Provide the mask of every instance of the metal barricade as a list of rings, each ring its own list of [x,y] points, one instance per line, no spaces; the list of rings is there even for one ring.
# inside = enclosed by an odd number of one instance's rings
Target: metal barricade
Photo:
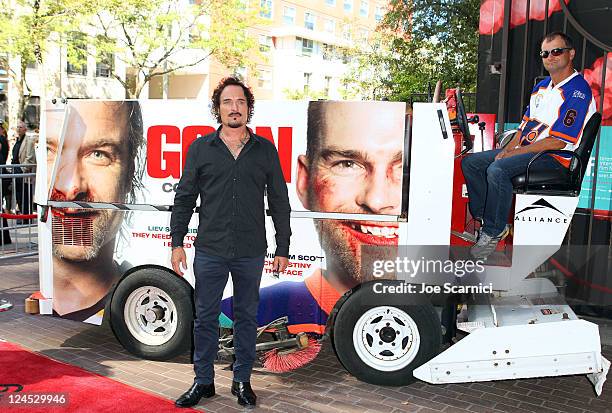
[[[30,256],[38,254],[38,240],[36,207],[33,202],[35,185],[36,165],[32,164],[19,164],[17,165],[0,165],[0,261],[5,259],[19,257]]]

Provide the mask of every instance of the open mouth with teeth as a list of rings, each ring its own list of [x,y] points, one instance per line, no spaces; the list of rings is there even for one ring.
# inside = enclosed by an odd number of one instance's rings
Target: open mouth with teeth
[[[375,222],[374,223],[368,222],[346,221],[341,223],[350,234],[365,244],[378,245],[397,245],[399,238],[399,228],[398,224],[394,224]]]
[[[96,211],[67,208],[52,208],[52,242],[57,245],[80,246],[91,246],[93,242],[93,219],[98,214]]]

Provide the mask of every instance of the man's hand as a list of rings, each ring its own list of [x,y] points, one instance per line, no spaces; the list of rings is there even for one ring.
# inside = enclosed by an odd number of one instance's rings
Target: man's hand
[[[495,156],[495,160],[498,160],[506,158],[513,156],[514,149],[508,149],[510,150],[504,149]]]
[[[286,257],[275,256],[272,267],[274,273],[281,273],[285,271],[288,265],[288,258]]]
[[[181,268],[181,263],[183,268],[187,269],[186,255],[183,247],[177,247],[172,249],[171,263],[172,267],[175,272],[181,276],[185,275],[184,274]]]

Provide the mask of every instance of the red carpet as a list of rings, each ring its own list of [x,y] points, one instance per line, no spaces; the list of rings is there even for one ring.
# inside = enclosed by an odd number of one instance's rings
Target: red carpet
[[[124,412],[196,412],[196,410],[176,408],[173,401],[148,393],[100,375],[46,357],[29,351],[11,343],[0,341],[0,410],[9,413],[26,413],[107,412],[119,413]],[[31,405],[20,407],[6,404],[10,395],[22,397],[29,393],[65,393],[69,396],[67,405],[38,405],[38,407]],[[14,388],[6,389],[6,384],[20,384],[24,389],[18,393],[14,393]]]

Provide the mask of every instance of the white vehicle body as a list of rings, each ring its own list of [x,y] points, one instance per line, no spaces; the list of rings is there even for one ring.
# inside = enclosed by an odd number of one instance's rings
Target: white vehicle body
[[[568,305],[561,304],[556,288],[548,279],[526,278],[558,249],[565,235],[578,201],[577,197],[516,195],[513,250],[510,266],[485,266],[485,270],[477,275],[477,281],[493,288],[486,304],[468,305],[468,320],[458,323],[458,329],[471,333],[431,360],[413,365],[421,346],[426,345],[426,334],[412,312],[390,305],[390,313],[407,321],[398,330],[398,334],[410,337],[410,345],[400,352],[388,351],[392,356],[376,356],[387,348],[387,344],[368,344],[367,340],[377,307],[369,313],[352,315],[357,321],[349,332],[362,365],[384,375],[390,371],[401,371],[409,365],[416,378],[432,383],[447,383],[578,374],[587,374],[600,395],[610,363],[602,357],[598,328],[595,324],[579,319]],[[407,135],[403,129],[398,130],[398,139],[404,139],[405,156],[409,156],[409,186],[402,188],[402,194],[407,197],[407,210],[394,215],[351,214],[305,210],[295,192],[295,173],[298,155],[305,153],[307,102],[257,102],[257,111],[252,123],[254,131],[259,125],[270,128],[280,152],[288,150],[289,193],[292,210],[291,262],[296,273],[273,278],[267,261],[262,280],[262,289],[283,282],[302,283],[315,265],[325,271],[326,253],[321,246],[314,224],[316,220],[361,220],[399,223],[399,246],[450,246],[455,143],[445,104],[416,103]],[[128,262],[130,267],[171,268],[168,231],[173,194],[172,187],[178,180],[176,176],[157,178],[145,173],[143,180],[144,191],[135,203],[122,205],[106,202],[77,203],[69,200],[52,200],[50,187],[37,185],[36,201],[41,216],[47,214],[48,219],[39,221],[41,313],[53,313],[53,214],[48,211],[57,208],[87,208],[131,211],[132,221],[122,227],[128,233],[127,242],[115,248],[115,262]],[[214,125],[205,103],[189,101],[141,101],[145,136],[150,140],[150,127],[157,125],[173,125],[182,130],[182,140],[189,125]],[[166,325],[157,333],[138,335],[139,324],[126,322],[128,330],[144,345],[152,347],[166,342],[175,333],[176,325]],[[53,182],[58,171],[59,160],[47,168],[45,122],[44,118],[38,156],[38,182]],[[162,157],[170,153],[178,159],[186,153],[181,140],[172,140],[165,134],[161,142]],[[148,318],[152,309],[138,302],[139,290],[135,289],[127,300],[125,317],[130,319],[128,307]],[[351,306],[351,295],[336,305],[337,316],[330,313],[329,318],[336,321],[350,316],[341,308]],[[292,127],[291,148],[280,148],[280,129]],[[267,217],[268,254],[270,258],[274,250],[274,232],[271,218]],[[47,112],[69,112],[70,103],[48,103]],[[542,208],[519,212],[543,198],[557,210]],[[165,311],[181,316],[177,304],[170,299]],[[388,103],[389,110],[399,111],[403,116],[404,104]],[[191,235],[197,229],[198,217],[195,213],[189,226]],[[194,279],[190,265],[184,279],[193,287]],[[103,314],[99,312],[87,321],[99,324]],[[66,136],[68,125],[64,120],[59,142]],[[162,288],[149,293],[153,297],[164,297]],[[351,367],[335,347],[340,359],[352,374]],[[162,168],[170,169],[169,157],[160,163]],[[194,248],[187,248],[188,262],[192,261]],[[434,279],[424,279],[429,286],[442,283]],[[550,297],[555,304],[542,303],[542,297]],[[230,282],[223,297],[232,296]],[[410,295],[403,295],[401,300],[410,301]],[[332,338],[337,339],[337,332],[332,332]]]

